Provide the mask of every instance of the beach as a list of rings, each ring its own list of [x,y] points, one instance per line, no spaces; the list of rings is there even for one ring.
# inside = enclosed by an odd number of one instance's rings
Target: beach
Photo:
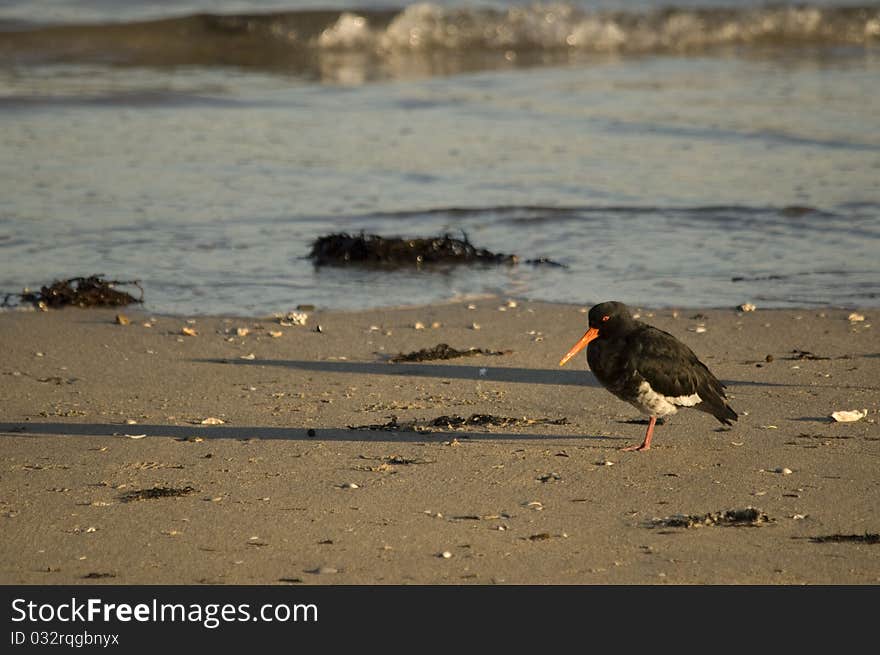
[[[0,544],[0,581],[4,584],[813,584],[877,584],[880,580],[880,547],[869,538],[879,532],[880,353],[874,309],[637,309],[642,319],[685,341],[725,385],[739,422],[727,429],[709,415],[686,409],[657,427],[649,452],[620,452],[622,446],[640,443],[646,425],[636,410],[598,386],[581,355],[561,369],[557,362],[586,329],[585,306],[515,300],[503,296],[425,306],[351,311],[305,309],[307,316],[254,318],[156,315],[133,308],[0,312],[0,509],[5,535]],[[390,357],[440,345],[496,352],[440,361],[391,363]],[[832,411],[868,409],[858,422],[833,422]],[[725,524],[730,510],[752,519]]]

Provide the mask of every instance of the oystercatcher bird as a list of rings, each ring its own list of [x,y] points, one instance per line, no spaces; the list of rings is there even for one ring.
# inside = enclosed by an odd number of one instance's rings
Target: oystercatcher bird
[[[628,308],[623,303],[611,301],[595,305],[589,312],[589,329],[559,363],[561,367],[586,346],[588,366],[601,384],[617,397],[633,405],[650,419],[643,443],[639,446],[629,446],[622,450],[646,450],[650,448],[654,427],[658,418],[675,414],[679,407],[691,407],[711,414],[723,424],[729,425],[738,418],[724,394],[724,387],[688,347],[670,334],[633,318]]]

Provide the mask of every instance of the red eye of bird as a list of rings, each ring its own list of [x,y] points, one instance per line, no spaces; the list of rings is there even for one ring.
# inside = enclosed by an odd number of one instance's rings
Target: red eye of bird
[[[604,316],[603,316],[601,320],[604,322],[608,321],[610,318],[610,316],[606,315]]]

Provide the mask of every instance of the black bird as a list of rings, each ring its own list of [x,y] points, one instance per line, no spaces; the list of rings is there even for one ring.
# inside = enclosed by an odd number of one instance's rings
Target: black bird
[[[690,349],[670,334],[633,318],[628,308],[623,303],[611,301],[595,305],[589,312],[589,328],[582,338],[560,361],[561,367],[586,346],[588,366],[601,384],[617,397],[632,404],[650,419],[643,443],[639,446],[629,446],[622,450],[649,450],[657,418],[675,414],[679,407],[691,407],[711,414],[726,426],[737,420],[737,414],[729,405],[724,393],[724,387]]]

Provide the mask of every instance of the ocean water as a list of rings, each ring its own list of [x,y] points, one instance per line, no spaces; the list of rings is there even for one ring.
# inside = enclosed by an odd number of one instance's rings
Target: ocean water
[[[761,307],[880,306],[880,3],[790,3],[624,0],[532,4],[448,0],[417,4],[346,0],[186,0],[0,0],[0,292],[7,294],[62,278],[99,273],[118,280],[141,279],[148,310],[159,313],[251,315],[284,311],[303,303],[338,309],[417,304],[488,294],[586,304],[611,298],[646,306],[729,307],[749,300]],[[316,237],[339,231],[413,237],[465,233],[476,246],[528,258],[549,257],[565,268],[521,264],[391,271],[313,266],[306,256]]]

